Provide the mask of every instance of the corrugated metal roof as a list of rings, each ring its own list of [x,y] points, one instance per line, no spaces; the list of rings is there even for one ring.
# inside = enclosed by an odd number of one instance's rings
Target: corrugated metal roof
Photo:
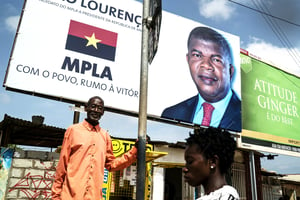
[[[9,144],[25,145],[45,147],[56,147],[62,144],[64,133],[66,129],[50,126],[43,124],[33,123],[32,121],[28,121],[12,117],[5,114],[3,121],[0,122],[0,129],[2,133],[1,140],[1,146],[6,146]]]
[[[296,182],[300,183],[300,174],[288,174],[284,176],[279,178],[280,180],[287,181]]]

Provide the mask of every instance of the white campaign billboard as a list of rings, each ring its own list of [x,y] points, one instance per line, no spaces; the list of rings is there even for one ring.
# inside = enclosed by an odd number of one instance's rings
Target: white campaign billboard
[[[91,96],[98,95],[103,97],[107,106],[125,108],[129,110],[136,110],[138,101],[139,54],[141,33],[140,27],[141,19],[140,12],[136,13],[136,11],[141,9],[140,3],[134,1],[129,4],[119,4],[119,1],[107,1],[108,3],[99,4],[94,1],[82,1],[70,0],[66,1],[36,0],[27,0],[22,18],[21,24],[18,31],[5,85],[5,86],[64,99],[68,99],[80,102],[86,102]],[[81,47],[67,47],[68,40],[72,40],[71,36],[80,34],[75,31],[78,26],[77,31],[85,33],[86,29],[92,29],[91,33],[87,33],[87,37],[92,37],[93,31],[100,31],[117,34],[115,43],[106,45],[115,45],[115,57],[114,61],[110,60],[106,58],[102,59],[95,56],[89,56],[93,53],[87,52],[81,52],[75,51]],[[89,49],[94,48],[93,44],[88,46]],[[133,17],[132,23],[128,18]],[[101,5],[102,13],[99,11]]]
[[[137,114],[139,107],[140,62],[141,55],[142,13],[143,7],[142,3],[130,0],[26,0],[24,9],[16,37],[5,81],[4,86],[10,89],[77,102],[85,102],[92,96],[99,95],[104,99],[106,107]],[[187,47],[187,39],[190,32],[195,26],[208,26],[197,22],[163,11],[159,42],[157,53],[152,63],[149,67],[148,98],[148,115],[160,117],[164,108],[177,103],[198,93],[191,77],[186,59]],[[239,38],[231,34],[218,30],[229,42],[233,52],[236,70],[235,72],[234,89],[241,98],[240,79],[240,53]]]

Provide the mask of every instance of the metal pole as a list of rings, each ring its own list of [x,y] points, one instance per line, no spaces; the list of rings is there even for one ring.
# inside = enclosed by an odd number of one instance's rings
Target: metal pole
[[[146,141],[147,119],[147,99],[148,77],[148,39],[149,35],[147,25],[147,19],[149,15],[149,0],[144,0],[143,5],[143,12],[142,31],[142,35],[141,58],[141,62],[140,83],[140,87],[139,110],[138,133],[138,149],[137,172],[137,177],[136,194],[137,200],[143,200],[145,197],[145,165],[146,155],[145,151],[146,147]]]
[[[250,156],[250,172],[251,184],[252,198],[253,200],[257,200],[257,187],[256,182],[255,167],[255,162],[254,155],[253,151],[250,151],[249,158]]]
[[[73,124],[75,124],[79,122],[80,114],[80,112],[76,111],[74,111],[73,120]],[[75,105],[75,109],[77,107],[81,107],[79,105]]]

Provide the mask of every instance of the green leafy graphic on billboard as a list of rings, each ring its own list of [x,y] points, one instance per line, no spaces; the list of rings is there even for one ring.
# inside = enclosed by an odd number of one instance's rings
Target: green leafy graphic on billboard
[[[241,62],[241,68],[245,74],[246,73],[247,73],[251,71],[252,69],[252,65],[251,58],[242,54],[240,54]]]

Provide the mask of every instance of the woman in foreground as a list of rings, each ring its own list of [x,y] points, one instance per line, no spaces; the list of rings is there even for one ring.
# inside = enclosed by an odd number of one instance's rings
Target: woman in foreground
[[[185,158],[186,164],[183,170],[185,182],[194,187],[202,185],[204,189],[205,195],[196,200],[239,200],[239,196],[235,188],[227,184],[225,174],[229,171],[234,160],[234,154],[236,147],[236,142],[227,131],[220,129],[210,127],[208,128],[197,128],[194,130],[194,134],[190,134],[190,137],[186,139],[187,145],[185,152]]]

